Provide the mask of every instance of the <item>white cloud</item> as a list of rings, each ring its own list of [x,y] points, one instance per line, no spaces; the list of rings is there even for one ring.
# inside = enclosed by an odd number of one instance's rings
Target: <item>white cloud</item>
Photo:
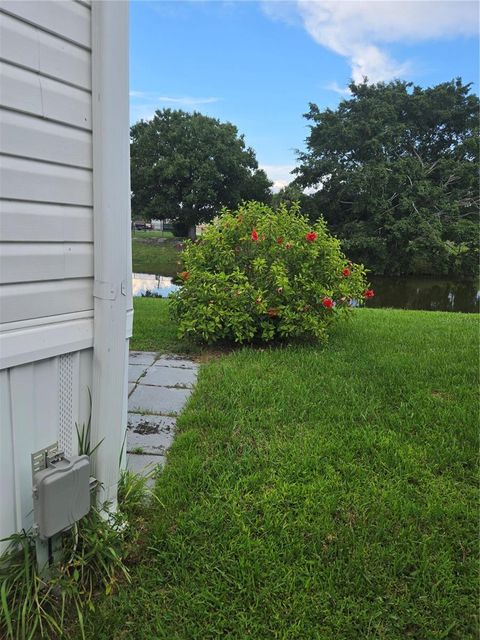
[[[351,92],[348,86],[346,87],[342,87],[336,82],[331,82],[325,86],[325,89],[327,89],[336,93],[342,96],[343,97],[347,97],[351,96]]]
[[[147,98],[151,96],[152,95],[150,92],[146,92],[131,90],[129,93],[130,98]]]
[[[269,178],[273,183],[272,191],[275,193],[286,186],[293,180],[295,176],[291,175],[291,171],[294,169],[295,165],[259,165],[259,168],[264,170]]]
[[[151,102],[184,105],[189,106],[207,104],[218,102],[221,99],[217,97],[201,97],[179,96],[168,96],[158,95],[157,93],[148,91],[139,91],[133,90],[129,92],[130,98],[147,100]]]
[[[470,36],[478,33],[479,27],[478,5],[476,1],[467,0],[297,0],[296,7],[305,28],[315,41],[349,60],[353,79],[358,82],[366,75],[372,83],[404,76],[412,71],[410,61],[395,61],[381,45],[392,43],[409,43],[437,39],[446,39],[458,36]],[[265,14],[285,20],[285,11],[281,3],[264,0]]]
[[[283,188],[289,185],[294,180],[296,176],[291,173],[296,165],[286,165],[282,164],[274,165],[276,164],[270,165],[260,164],[259,168],[264,170],[269,178],[273,183],[272,189],[273,193],[277,193]],[[323,187],[321,183],[312,187],[308,187],[302,191],[308,195],[314,193]]]
[[[298,11],[296,0],[262,0],[261,7],[265,15],[275,20],[279,20],[292,26],[302,26],[302,21]]]
[[[130,118],[131,122],[135,122],[141,119],[147,120],[153,118],[156,109],[164,107],[177,107],[189,110],[206,105],[213,104],[221,100],[217,97],[169,96],[159,95],[155,92],[131,90],[129,94],[130,96]]]
[[[158,96],[157,101],[162,104],[174,104],[184,106],[194,106],[214,103],[219,101],[219,98],[213,97],[198,98],[185,96],[181,97]]]

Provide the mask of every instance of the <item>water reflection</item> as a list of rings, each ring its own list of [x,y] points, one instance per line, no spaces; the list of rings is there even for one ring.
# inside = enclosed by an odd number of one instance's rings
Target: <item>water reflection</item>
[[[178,285],[173,284],[173,278],[158,275],[139,273],[132,273],[132,284],[133,296],[167,297],[171,293],[175,291],[179,288]]]
[[[445,279],[414,278],[399,278],[371,276],[370,280],[375,291],[375,297],[368,300],[365,306],[379,308],[384,307],[423,310],[450,311],[472,313],[480,311],[480,298],[479,283],[475,281],[453,281]],[[179,286],[173,283],[173,278],[154,274],[133,273],[133,296],[167,297],[171,292],[178,290]],[[356,306],[354,300],[351,305]]]
[[[371,276],[370,280],[375,291],[375,297],[367,301],[367,307],[387,307],[422,310],[449,311],[472,313],[480,311],[480,293],[477,281],[454,281],[446,279],[442,279],[407,277],[401,278]]]

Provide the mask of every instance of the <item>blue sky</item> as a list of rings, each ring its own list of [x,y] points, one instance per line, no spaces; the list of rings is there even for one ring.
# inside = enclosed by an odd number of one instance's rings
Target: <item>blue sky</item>
[[[278,187],[289,182],[289,173],[296,161],[295,149],[303,149],[308,130],[303,115],[310,101],[322,107],[335,107],[345,94],[345,88],[350,78],[360,79],[365,74],[373,81],[403,78],[427,87],[460,75],[465,81],[474,82],[474,92],[479,93],[478,3],[459,0],[315,0],[247,1],[199,0],[151,1],[133,0],[130,5],[130,65],[131,121],[150,118],[157,108],[194,110],[235,124],[256,153],[258,161]]]

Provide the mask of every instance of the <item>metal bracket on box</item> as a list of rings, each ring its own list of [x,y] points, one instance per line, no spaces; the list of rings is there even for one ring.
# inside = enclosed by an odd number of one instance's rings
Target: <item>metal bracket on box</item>
[[[36,473],[46,468],[57,460],[63,458],[64,454],[58,451],[58,441],[32,454],[31,455],[32,477],[33,479]]]

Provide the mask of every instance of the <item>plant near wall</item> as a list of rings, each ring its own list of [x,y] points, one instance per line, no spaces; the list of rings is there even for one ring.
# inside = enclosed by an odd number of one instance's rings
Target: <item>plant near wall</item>
[[[126,560],[136,548],[138,539],[143,527],[143,512],[152,495],[147,486],[149,476],[143,478],[124,470],[120,476],[118,494],[118,511],[112,512],[108,503],[98,506],[92,506],[90,512],[62,536],[62,555],[60,561],[50,568],[47,576],[38,569],[35,548],[35,537],[29,532],[16,533],[8,538],[9,548],[0,558],[0,638],[11,640],[34,640],[38,638],[55,639],[69,636],[68,630],[74,627],[84,637],[84,610],[95,608],[95,598],[100,593],[110,594],[120,582],[130,580]],[[90,447],[90,419],[87,424],[77,427],[79,452],[93,454],[99,445]],[[107,520],[102,512],[108,511],[110,516]]]
[[[29,532],[14,534],[8,539],[10,546],[0,560],[0,637],[15,640],[64,637],[66,626],[74,624],[79,628],[83,638],[83,611],[87,608],[94,609],[94,596],[100,592],[110,593],[120,580],[130,580],[123,559],[125,551],[123,517],[121,513],[115,515],[112,522],[105,520],[97,509],[92,508],[90,513],[64,534],[62,542],[63,549],[61,561],[51,568],[47,578],[38,569],[35,550],[35,537]]]
[[[224,211],[214,223],[210,224],[196,243],[187,243],[183,254],[184,270],[180,275],[184,285],[171,298],[171,311],[178,324],[180,336],[202,342],[231,341],[242,343],[255,341],[268,342],[279,339],[302,338],[326,339],[329,327],[341,317],[351,313],[353,301],[358,304],[373,293],[367,286],[364,267],[350,262],[341,251],[339,241],[329,234],[322,218],[313,227],[301,213],[298,204],[280,204],[276,211],[265,205],[252,201],[242,205],[234,212]]]
[[[150,482],[154,480],[159,472],[154,468],[149,472],[144,475],[140,475],[126,469],[121,474],[118,486],[118,501],[120,509],[129,522],[142,517],[145,513],[145,509],[151,501],[159,502],[158,498],[154,492],[149,487]]]
[[[76,422],[75,424],[77,439],[77,443],[78,455],[87,455],[91,458],[103,441],[103,439],[94,446],[91,445],[91,427],[92,405],[92,398],[90,389],[87,387],[89,400],[89,416],[87,422],[79,426]]]

